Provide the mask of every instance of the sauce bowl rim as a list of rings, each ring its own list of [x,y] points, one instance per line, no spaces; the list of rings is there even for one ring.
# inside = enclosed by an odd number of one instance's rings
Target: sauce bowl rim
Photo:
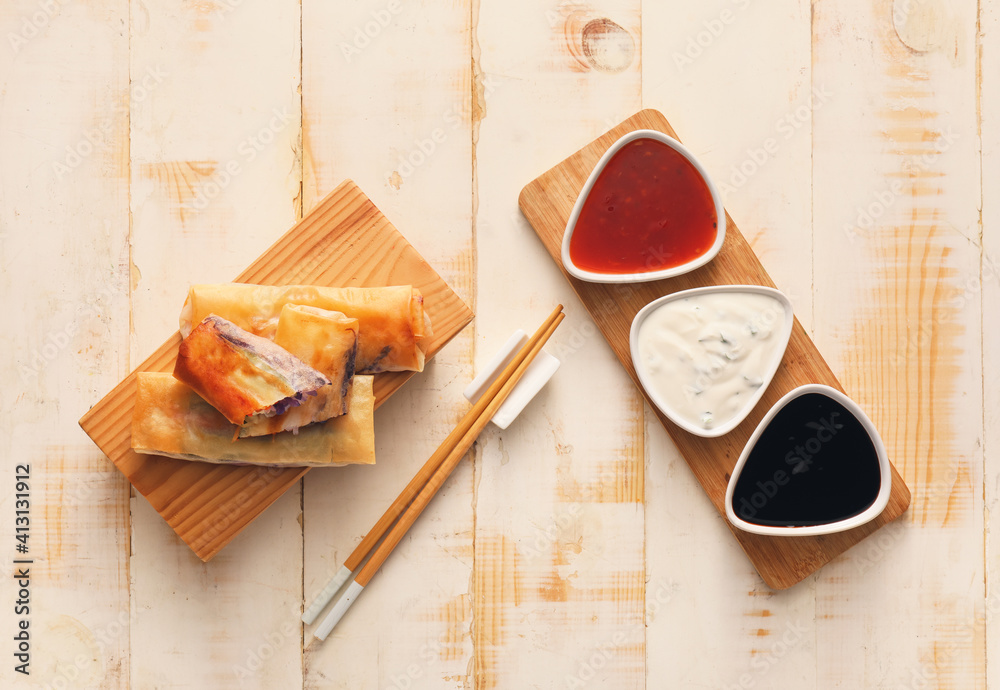
[[[843,392],[825,384],[811,383],[794,388],[777,401],[762,419],[748,440],[730,476],[725,497],[726,516],[731,524],[742,531],[767,536],[813,536],[843,532],[868,523],[882,513],[888,503],[891,492],[891,469],[884,443],[875,425],[860,406]],[[861,513],[838,521],[818,525],[796,526],[782,526],[762,525],[748,522],[737,516],[732,504],[736,484],[754,446],[768,424],[789,401],[810,393],[823,394],[844,406],[864,427],[875,449],[880,472],[879,491],[873,503]]]
[[[793,305],[787,295],[774,287],[748,284],[725,284],[692,288],[668,294],[649,302],[633,318],[629,336],[629,345],[633,367],[644,391],[654,406],[675,424],[689,433],[705,438],[716,438],[730,432],[743,422],[757,405],[769,386],[783,359],[794,323]],[[765,372],[762,384],[741,413],[720,426],[709,429],[702,428],[682,418],[656,393],[639,360],[638,339],[640,326],[652,312],[667,302],[696,296],[724,292],[764,294],[777,299],[784,309],[784,321],[778,333],[780,346]]]
[[[608,148],[595,165],[580,192],[565,227],[561,250],[561,260],[566,271],[575,278],[588,282],[603,283],[626,283],[649,282],[682,275],[705,265],[715,258],[724,243],[727,229],[727,220],[721,194],[705,168],[693,153],[677,140],[658,130],[638,129],[623,135]],[[716,238],[709,250],[688,262],[677,266],[654,271],[618,273],[604,273],[589,271],[576,266],[570,256],[570,242],[583,207],[594,185],[608,163],[620,149],[630,142],[643,138],[656,140],[669,146],[686,158],[694,167],[709,190],[716,212]]]

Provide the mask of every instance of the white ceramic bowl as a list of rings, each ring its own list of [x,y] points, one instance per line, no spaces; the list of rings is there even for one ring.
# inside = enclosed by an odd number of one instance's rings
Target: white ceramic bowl
[[[640,381],[650,399],[674,424],[691,433],[702,437],[713,438],[729,432],[741,423],[752,410],[763,395],[779,366],[789,340],[793,322],[793,307],[787,296],[774,288],[752,285],[720,285],[685,290],[667,295],[651,302],[638,312],[632,322],[630,333],[630,348],[633,365]],[[657,393],[639,356],[638,347],[638,338],[641,325],[648,316],[665,303],[701,295],[727,292],[760,294],[775,298],[783,308],[783,322],[774,332],[780,346],[775,352],[761,376],[763,383],[747,401],[743,409],[733,418],[718,426],[708,429],[699,426],[684,418],[665,400]]]
[[[689,150],[676,140],[656,130],[636,130],[627,134],[612,144],[598,162],[585,183],[571,213],[564,233],[561,254],[562,262],[568,273],[581,280],[602,283],[629,283],[653,281],[677,276],[694,270],[708,263],[717,255],[723,244],[726,232],[726,217],[721,195],[705,169]],[[584,204],[597,179],[611,158],[627,143],[642,138],[652,139],[663,143],[680,153],[693,165],[706,185],[714,203],[717,220],[717,232],[715,241],[708,251],[689,262],[681,265],[656,271],[625,273],[602,273],[585,270],[575,265],[570,256],[570,241]]]
[[[781,398],[763,418],[748,441],[730,477],[725,498],[726,515],[731,524],[741,530],[752,533],[773,536],[813,536],[846,531],[867,523],[882,513],[888,502],[891,490],[891,470],[885,447],[875,426],[861,408],[846,395],[831,387],[819,384],[807,384],[794,389]],[[803,526],[774,526],[751,523],[738,517],[733,506],[733,498],[736,485],[752,449],[767,426],[782,408],[791,400],[809,393],[818,393],[831,398],[842,405],[855,416],[868,433],[876,452],[880,473],[880,488],[872,505],[860,514],[838,521],[824,524]]]

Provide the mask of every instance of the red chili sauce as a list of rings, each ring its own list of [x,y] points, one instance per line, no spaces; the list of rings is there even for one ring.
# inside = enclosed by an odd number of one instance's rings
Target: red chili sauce
[[[708,187],[695,167],[683,155],[662,142],[645,137],[626,143],[608,162],[594,184],[584,204],[570,239],[570,256],[578,268],[599,273],[631,273],[656,271],[683,265],[708,252],[715,241],[717,233],[717,218],[714,203]]]

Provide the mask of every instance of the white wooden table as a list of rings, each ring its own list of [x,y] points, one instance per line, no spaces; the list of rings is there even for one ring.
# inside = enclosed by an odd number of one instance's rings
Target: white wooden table
[[[0,7],[0,253],[4,331],[0,553],[0,686],[22,688],[876,688],[1000,688],[997,520],[1000,244],[996,190],[1000,181],[999,8],[970,0],[878,0],[843,2],[485,0],[455,3],[204,0],[5,0]],[[727,207],[844,385],[872,416],[914,497],[908,514],[790,590],[772,593],[760,580],[516,207],[522,185],[643,106],[660,109],[723,186]],[[189,283],[230,280],[338,182],[352,177],[478,314],[475,322],[377,414],[378,465],[312,472],[208,564],[199,561],[78,428],[77,419],[172,331]],[[506,433],[490,429],[332,636],[319,646],[297,620],[307,601],[467,408],[460,391],[512,330],[535,326],[560,301],[569,315],[549,349],[564,362],[551,384]],[[30,552],[17,554],[15,467],[30,463]],[[30,677],[15,671],[20,620],[30,620]],[[29,614],[18,614],[17,558],[30,558]]]

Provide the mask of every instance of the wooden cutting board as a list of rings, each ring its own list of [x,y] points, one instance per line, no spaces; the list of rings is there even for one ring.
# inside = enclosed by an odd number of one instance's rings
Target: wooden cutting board
[[[675,443],[716,508],[725,519],[724,501],[730,473],[753,431],[766,412],[789,390],[806,383],[820,383],[844,390],[796,318],[784,358],[767,391],[746,420],[733,431],[716,439],[697,437],[671,423],[649,400],[637,379],[629,349],[629,332],[634,315],[646,304],[663,295],[690,288],[726,284],[749,284],[775,286],[732,219],[727,216],[727,238],[717,258],[696,271],[672,279],[638,284],[597,284],[580,281],[567,274],[560,259],[563,233],[578,194],[601,155],[620,137],[635,129],[654,129],[678,138],[661,112],[643,109],[527,185],[519,195],[520,208],[610,344],[618,358]],[[733,529],[735,537],[767,585],[780,590],[795,584],[879,528],[901,515],[909,505],[910,492],[893,466],[891,496],[887,507],[876,520],[847,532],[815,537],[772,537],[755,535]]]
[[[281,285],[364,286],[413,285],[421,289],[434,332],[425,349],[428,360],[472,320],[474,314],[383,215],[353,181],[347,180],[336,188],[238,277],[235,282]],[[181,337],[177,332],[80,420],[81,427],[202,560],[208,561],[310,469],[217,465],[134,453],[129,446],[136,371],[172,371]],[[375,375],[376,408],[409,379],[415,372],[393,372]],[[187,294],[178,294],[178,315]]]

